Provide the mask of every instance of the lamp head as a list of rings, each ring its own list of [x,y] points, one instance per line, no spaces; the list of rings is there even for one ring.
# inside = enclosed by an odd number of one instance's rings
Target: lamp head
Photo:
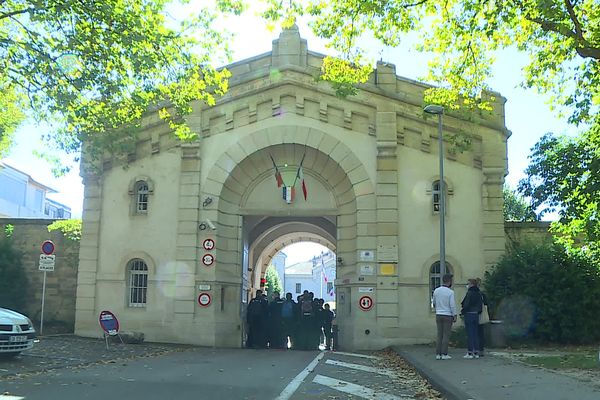
[[[439,105],[435,105],[431,104],[433,105],[428,105],[424,107],[423,111],[426,113],[431,114],[440,115],[444,113],[444,107]]]

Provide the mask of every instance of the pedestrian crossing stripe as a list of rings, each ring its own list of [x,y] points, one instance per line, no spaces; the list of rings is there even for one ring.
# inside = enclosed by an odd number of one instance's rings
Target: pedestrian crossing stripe
[[[0,400],[22,400],[26,398],[20,396],[4,395],[0,394]]]
[[[376,359],[380,359],[380,357],[373,356],[371,355],[355,353],[341,352],[337,352],[337,351],[333,354],[338,355],[348,356],[355,357],[364,358],[378,360]]]
[[[342,367],[355,370],[389,376],[392,377],[398,376],[393,372],[389,370],[373,367],[358,364],[348,363],[329,359],[324,363],[331,365]]]
[[[406,395],[394,395],[383,392],[378,392],[370,388],[337,379],[332,378],[321,375],[316,375],[312,383],[323,385],[335,390],[365,399],[391,400],[414,399],[414,397]]]

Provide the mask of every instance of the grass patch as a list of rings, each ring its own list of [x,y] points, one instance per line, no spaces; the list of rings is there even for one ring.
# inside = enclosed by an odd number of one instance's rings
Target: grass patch
[[[586,352],[584,353],[555,355],[526,356],[520,359],[522,361],[532,365],[538,366],[550,369],[579,369],[586,370],[599,369],[598,352]]]

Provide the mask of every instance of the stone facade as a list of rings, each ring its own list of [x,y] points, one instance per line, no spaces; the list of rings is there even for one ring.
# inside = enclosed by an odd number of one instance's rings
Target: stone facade
[[[43,276],[43,272],[39,271],[39,257],[41,253],[41,244],[46,240],[51,240],[55,245],[55,251],[56,259],[54,272],[47,272],[44,312],[44,332],[55,331],[73,332],[75,317],[75,301],[77,285],[77,269],[79,249],[79,243],[65,238],[61,232],[56,231],[48,232],[47,227],[55,220],[41,219],[8,219],[2,218],[0,222],[0,229],[3,233],[6,225],[12,225],[14,229],[12,236],[12,240],[16,249],[22,253],[22,260],[29,282],[26,307],[22,311],[34,321],[37,330],[39,329]]]
[[[232,73],[229,92],[211,109],[197,102],[186,122],[201,135],[197,142],[184,144],[174,140],[155,112],[146,116],[136,150],[125,157],[106,157],[98,174],[84,164],[85,195],[77,296],[76,334],[99,337],[97,315],[106,308],[119,315],[124,329],[144,332],[148,340],[237,347],[242,345],[244,305],[258,284],[271,257],[288,243],[313,239],[337,254],[336,304],[341,348],[352,349],[379,349],[392,344],[430,342],[435,332],[435,320],[430,308],[430,270],[439,257],[439,214],[433,210],[433,183],[438,179],[437,118],[425,116],[422,110],[425,84],[397,77],[393,65],[381,63],[357,95],[339,99],[328,83],[316,80],[324,56],[310,51],[294,27],[273,42],[273,51],[227,66]],[[479,276],[504,253],[505,241],[502,211],[502,184],[507,171],[506,144],[509,133],[504,124],[504,98],[494,94],[493,111],[464,118],[451,112],[444,116],[444,133],[467,135],[472,144],[468,152],[454,153],[446,142],[447,229],[447,258],[458,285],[470,277]],[[293,184],[301,163],[309,195],[305,201],[298,182],[296,200],[287,205],[274,179],[273,158],[287,186]],[[141,260],[147,269],[147,296],[141,306],[131,307],[131,296],[136,293],[129,268],[133,260]],[[366,312],[359,308],[359,298],[370,295],[375,305]],[[210,295],[211,303],[202,307],[197,300],[201,292]],[[202,249],[205,239],[215,240],[216,249]],[[212,255],[215,262],[205,267],[204,262]],[[465,294],[457,288],[457,299]]]

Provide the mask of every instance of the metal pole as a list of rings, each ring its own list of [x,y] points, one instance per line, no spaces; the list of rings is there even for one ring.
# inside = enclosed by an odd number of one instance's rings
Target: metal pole
[[[440,200],[440,210],[439,214],[440,222],[440,274],[442,279],[446,272],[445,261],[446,259],[445,252],[445,195],[444,164],[444,149],[443,145],[442,122],[443,113],[438,113],[438,130],[439,152],[439,165],[440,183],[439,187],[440,193],[439,192]]]
[[[46,285],[46,275],[47,273],[48,272],[44,271],[43,280],[43,286],[42,297],[41,308],[40,327],[40,335],[44,334],[43,333],[44,310],[45,293]]]

